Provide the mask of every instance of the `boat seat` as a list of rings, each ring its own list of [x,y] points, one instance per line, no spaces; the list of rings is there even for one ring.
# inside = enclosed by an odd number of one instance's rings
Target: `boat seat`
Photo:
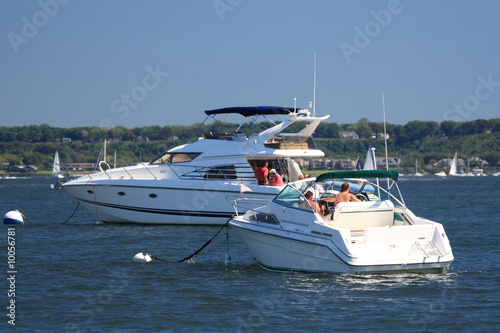
[[[334,227],[340,228],[344,228],[352,230],[362,230],[368,227],[380,227],[392,225],[394,220],[394,206],[392,202],[388,200],[383,201],[353,202],[347,202],[339,203],[336,207],[333,216],[333,220],[328,224]]]

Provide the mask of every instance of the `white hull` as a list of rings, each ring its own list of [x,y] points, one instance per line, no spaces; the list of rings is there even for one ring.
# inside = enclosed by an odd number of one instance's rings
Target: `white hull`
[[[447,270],[453,260],[453,256],[443,258],[440,254],[426,255],[420,250],[415,249],[414,243],[418,237],[410,241],[391,243],[367,244],[357,243],[357,247],[366,247],[363,250],[364,256],[352,256],[356,252],[345,253],[339,249],[335,243],[323,236],[304,235],[287,231],[268,233],[250,229],[245,226],[241,228],[232,220],[231,226],[236,229],[239,236],[243,239],[258,262],[264,269],[280,271],[294,271],[340,273],[361,274],[395,272],[442,273]]]
[[[63,187],[67,192],[86,206],[89,210],[95,214],[96,219],[105,222],[132,223],[161,224],[187,224],[210,225],[223,225],[235,213],[231,201],[242,197],[238,183],[206,182],[207,189],[198,181],[171,181],[163,182],[166,187],[161,187],[163,184],[153,180],[149,182],[142,180],[129,185],[102,185],[92,184],[67,186]],[[249,194],[254,198],[265,200],[271,200],[281,189],[277,187],[266,187],[267,194],[262,192]],[[254,204],[247,208],[256,208],[258,204]]]

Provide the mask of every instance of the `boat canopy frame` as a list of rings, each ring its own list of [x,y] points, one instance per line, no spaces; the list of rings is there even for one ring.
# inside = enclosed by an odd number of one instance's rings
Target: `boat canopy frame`
[[[229,107],[211,110],[206,110],[205,112],[208,116],[220,114],[239,114],[245,117],[264,115],[273,115],[277,114],[286,115],[294,113],[301,109],[285,107],[269,106],[255,106],[247,107],[241,106],[239,107]]]
[[[320,175],[316,178],[316,182],[322,182],[329,179],[354,178],[389,178],[397,181],[399,175],[397,171],[391,170],[348,170],[344,171],[336,171],[324,173]]]

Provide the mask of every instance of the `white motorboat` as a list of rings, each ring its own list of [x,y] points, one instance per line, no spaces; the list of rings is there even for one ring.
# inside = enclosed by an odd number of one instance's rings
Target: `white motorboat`
[[[308,179],[288,184],[275,199],[261,207],[247,211],[244,215],[237,214],[229,221],[230,225],[244,241],[259,264],[267,270],[345,273],[357,274],[370,273],[405,272],[440,273],[446,271],[454,259],[447,235],[441,224],[414,215],[405,205],[396,183],[398,176],[397,171],[374,170],[372,171],[341,171],[322,174],[316,180]],[[352,193],[362,200],[361,202],[344,202],[337,204],[333,211],[327,207],[324,216],[313,211],[304,194],[329,179],[330,186],[321,194],[322,198],[336,194],[343,182],[349,182]],[[389,187],[389,192],[377,185],[379,181]],[[234,202],[235,207],[246,200],[240,199]],[[366,178],[377,177],[377,182],[370,182]]]
[[[324,156],[323,152],[316,148],[312,135],[319,124],[330,116],[317,117],[311,116],[308,110],[279,107],[233,107],[206,111],[207,119],[220,115],[237,114],[254,121],[264,118],[267,122],[260,125],[268,124],[271,118],[278,117],[279,121],[270,125],[260,133],[246,135],[239,131],[243,124],[232,134],[222,133],[207,133],[200,140],[171,149],[151,162],[126,167],[110,168],[105,162],[100,165],[101,172],[81,177],[63,184],[62,188],[82,203],[95,214],[97,219],[104,222],[126,222],[160,224],[225,224],[234,213],[231,202],[246,192],[249,197],[272,200],[284,186],[259,185],[253,172],[261,163],[268,162],[269,169],[274,168],[288,181],[297,179],[297,166],[292,157],[313,157]],[[284,132],[292,125],[297,131],[290,133]]]

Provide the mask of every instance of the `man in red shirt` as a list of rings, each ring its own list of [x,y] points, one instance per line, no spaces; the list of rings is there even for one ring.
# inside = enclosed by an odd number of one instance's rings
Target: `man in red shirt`
[[[255,169],[254,173],[255,173],[257,180],[259,185],[266,185],[269,183],[268,178],[269,175],[268,162],[265,162],[264,165],[262,165]]]

